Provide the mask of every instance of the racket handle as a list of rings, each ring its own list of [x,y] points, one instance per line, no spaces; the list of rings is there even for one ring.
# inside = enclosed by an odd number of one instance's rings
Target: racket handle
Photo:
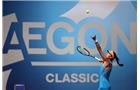
[[[96,57],[94,58],[99,61],[100,61],[100,59]]]

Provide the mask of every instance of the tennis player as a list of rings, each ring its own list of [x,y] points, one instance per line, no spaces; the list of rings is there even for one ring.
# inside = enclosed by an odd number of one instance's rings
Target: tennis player
[[[109,77],[112,69],[112,63],[114,60],[115,58],[117,63],[117,64],[122,67],[124,65],[119,63],[119,59],[114,51],[110,50],[107,50],[107,54],[105,55],[102,50],[101,46],[99,44],[97,38],[96,40],[96,35],[92,36],[91,37],[94,41],[96,45],[98,51],[102,58],[101,60],[100,58],[99,62],[103,63],[100,65],[100,80],[99,78],[100,82],[99,80],[99,86],[98,90],[111,90],[111,86],[109,81]]]

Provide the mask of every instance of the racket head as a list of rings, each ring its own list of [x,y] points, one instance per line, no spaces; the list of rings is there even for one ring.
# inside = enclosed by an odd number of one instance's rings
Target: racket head
[[[77,46],[77,51],[83,55],[88,56],[90,56],[90,52],[85,48],[81,46]]]

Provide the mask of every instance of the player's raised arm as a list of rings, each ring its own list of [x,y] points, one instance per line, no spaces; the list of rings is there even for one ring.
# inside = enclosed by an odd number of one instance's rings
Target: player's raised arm
[[[98,42],[96,38],[96,35],[90,37],[94,40],[94,41],[96,45],[98,51],[103,59],[104,60],[106,60],[106,57],[103,52],[101,47]]]

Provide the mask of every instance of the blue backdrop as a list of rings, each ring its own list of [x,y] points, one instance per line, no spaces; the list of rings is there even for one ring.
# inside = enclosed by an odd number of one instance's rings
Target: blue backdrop
[[[137,1],[119,1],[116,6],[106,17],[102,18],[95,15],[91,16],[92,10],[89,8],[83,9],[87,6],[80,7],[79,9],[78,4],[83,5],[88,5],[86,1],[80,4],[81,1],[3,1],[3,18],[9,15],[13,15],[18,20],[15,22],[11,22],[10,28],[8,30],[6,38],[3,46],[3,55],[7,54],[11,50],[20,50],[23,56],[23,60],[6,64],[3,65],[3,73],[9,70],[11,70],[8,76],[7,81],[4,81],[6,90],[13,90],[15,84],[24,84],[26,90],[97,90],[99,83],[99,65],[95,59],[88,57],[83,56],[77,52],[76,47],[81,44],[85,43],[86,46],[95,56],[100,57],[99,53],[97,53],[95,45],[90,36],[96,34],[98,41],[103,44],[103,50],[106,55],[106,49],[115,49],[119,58],[120,58],[120,63],[124,63],[124,67],[120,67],[114,64],[113,69],[111,73],[110,80],[112,90],[137,90],[137,63],[136,42],[132,43],[134,41],[136,41],[136,30],[132,29],[136,29],[137,17]],[[25,24],[33,23],[36,22],[43,27],[38,27],[37,24],[34,25],[26,32],[30,35],[26,37],[25,31]],[[116,1],[115,0],[113,5],[112,3],[108,9],[108,7],[100,11],[100,8],[96,8],[95,11],[104,14],[114,5]],[[30,38],[31,35],[40,35],[41,40],[34,39],[34,38],[27,40],[24,38]],[[12,39],[15,32],[18,43],[16,44],[11,44]],[[30,52],[27,50],[33,48],[44,49],[40,52],[36,50]],[[71,19],[68,15],[63,15],[71,11],[70,16],[74,17],[76,18]],[[14,57],[16,58],[20,56],[13,54],[8,56],[10,58]],[[85,11],[86,9],[90,10],[89,16]],[[5,22],[12,20],[12,18],[9,19],[2,21]],[[65,37],[69,37],[63,42],[62,38],[67,38]],[[78,9],[77,11],[72,9],[76,9],[76,5]],[[29,46],[25,46],[27,41]],[[71,48],[65,50],[68,46]],[[58,49],[54,49],[53,45],[57,48]],[[80,14],[78,14],[82,12],[86,14]],[[83,17],[82,20],[78,18]],[[5,73],[3,77],[6,78]],[[4,23],[5,26],[8,25]],[[82,31],[84,34],[83,36]],[[115,42],[115,44],[112,43]]]

